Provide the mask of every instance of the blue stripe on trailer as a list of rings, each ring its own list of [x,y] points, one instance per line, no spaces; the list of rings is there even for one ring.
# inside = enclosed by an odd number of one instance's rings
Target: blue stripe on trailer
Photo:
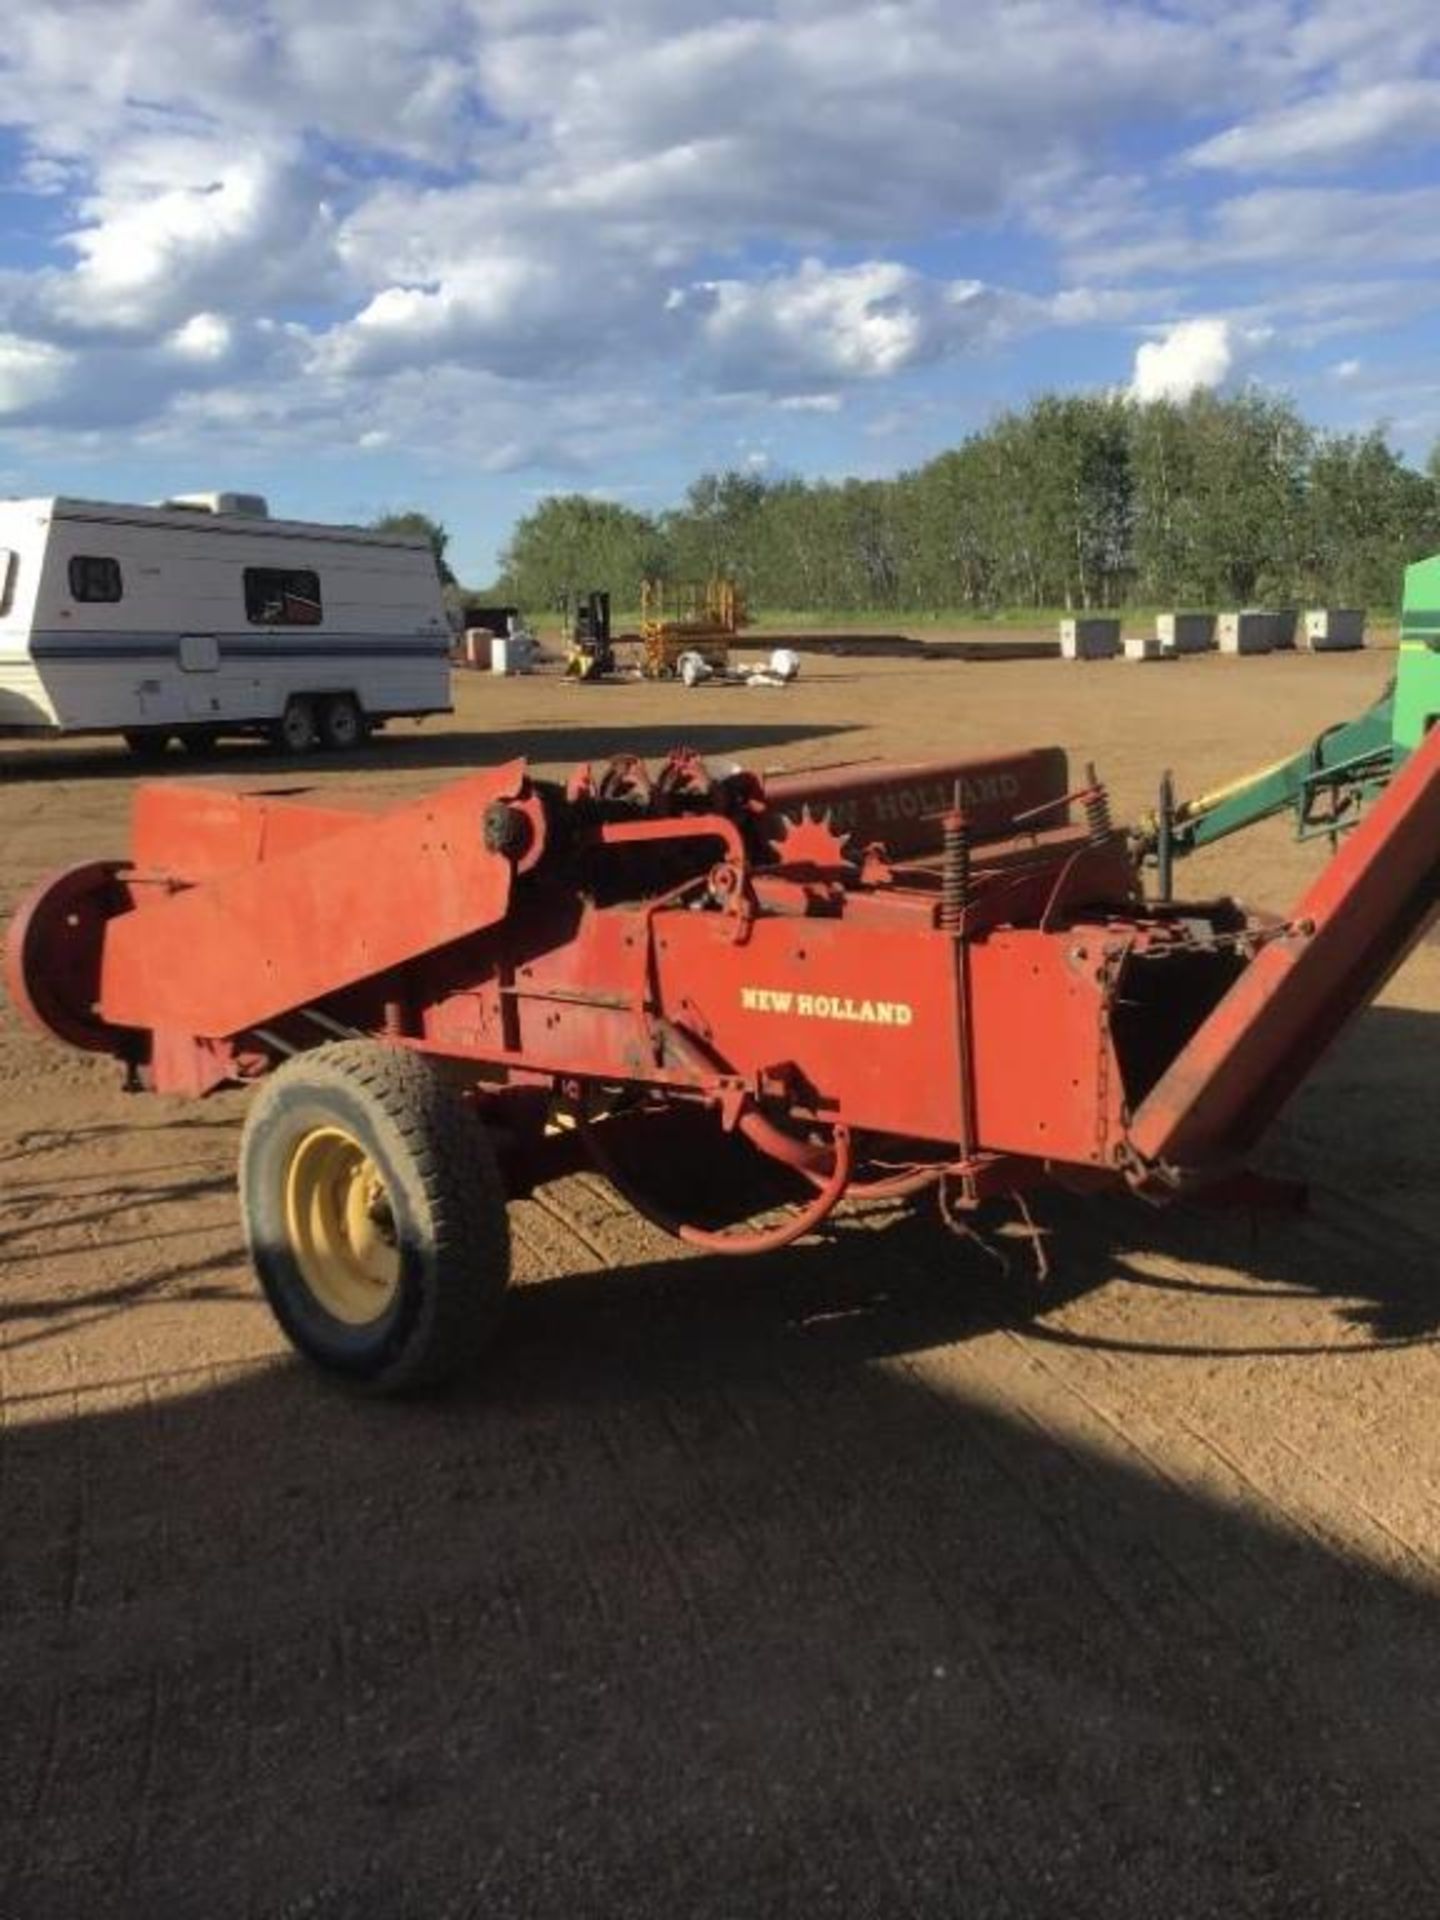
[[[310,661],[327,664],[348,661],[440,659],[449,655],[450,640],[435,635],[415,639],[338,635],[321,646],[314,642],[214,636],[220,661]],[[12,657],[52,661],[173,661],[178,655],[180,635],[118,634],[114,636],[75,638],[68,634],[37,633],[31,637],[27,653]]]

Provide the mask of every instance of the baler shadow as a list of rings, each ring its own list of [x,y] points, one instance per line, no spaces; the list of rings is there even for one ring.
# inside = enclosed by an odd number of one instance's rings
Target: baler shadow
[[[0,1166],[29,1167],[33,1173],[35,1159],[74,1150],[81,1152],[121,1141],[132,1144],[144,1135],[163,1137],[172,1131],[172,1122],[147,1120],[134,1123],[102,1121],[79,1126],[27,1128],[12,1136],[0,1150]],[[35,1198],[61,1188],[96,1182],[106,1177],[92,1165],[78,1168],[44,1168],[42,1185],[35,1190],[7,1187],[1,1197],[6,1205],[15,1200]],[[191,1109],[184,1117],[182,1139],[213,1133],[235,1134],[237,1123],[234,1109],[226,1116],[202,1117]],[[197,1163],[194,1155],[170,1161],[147,1163],[145,1171],[147,1178],[172,1172],[193,1170]]]
[[[450,729],[442,732],[386,734],[357,753],[290,757],[261,742],[222,742],[213,752],[193,755],[173,750],[155,762],[139,761],[123,744],[79,742],[0,751],[0,783],[171,778],[271,776],[278,773],[298,785],[333,774],[472,770],[523,756],[538,764],[564,766],[626,752],[657,760],[680,744],[707,755],[770,750],[862,730],[845,724],[818,725],[787,721],[694,722],[691,708],[666,725],[626,725],[617,713],[613,725],[559,713],[553,724],[517,729]]]
[[[252,1913],[376,1916],[479,1913],[754,1914],[1105,1914],[1109,1920],[1433,1911],[1440,1831],[1431,1785],[1440,1756],[1433,1690],[1440,1616],[1423,1586],[1346,1559],[1295,1527],[1185,1488],[1140,1437],[1102,1445],[1088,1403],[1042,1375],[940,1258],[938,1228],[892,1215],[748,1266],[684,1257],[522,1287],[485,1374],[427,1404],[357,1403],[291,1363],[90,1418],[8,1427],[0,1652],[15,1703],[5,1723],[7,1912],[72,1911],[87,1889],[150,1916]]]
[[[39,1301],[17,1300],[0,1309],[0,1327],[12,1322],[41,1322],[32,1332],[4,1332],[4,1345],[7,1353],[70,1337],[138,1307],[212,1302],[233,1303],[255,1298],[248,1274],[239,1273],[244,1256],[228,1248],[214,1254],[155,1267],[134,1280],[105,1285],[92,1290]],[[233,1276],[225,1285],[202,1278],[209,1274],[228,1274]]]
[[[1440,1243],[1374,1209],[1358,1224],[1355,1196],[1315,1187],[1303,1216],[1223,1214],[1178,1206],[1158,1215],[1120,1199],[1092,1201],[1083,1213],[1068,1212],[1063,1204],[1050,1210],[1060,1281],[1059,1305],[1075,1293],[1066,1273],[1092,1271],[1096,1258],[1105,1277],[1182,1300],[1233,1302],[1233,1336],[1219,1346],[1202,1333],[1167,1341],[1047,1325],[1044,1294],[1034,1300],[1038,1315],[1023,1309],[1030,1332],[1043,1341],[1121,1353],[1216,1359],[1355,1354],[1410,1344],[1434,1344],[1440,1336]],[[1246,1336],[1246,1315],[1269,1321],[1276,1302],[1329,1302],[1335,1319],[1370,1336],[1336,1343],[1333,1328],[1295,1339]],[[1207,1308],[1197,1325],[1208,1325],[1214,1316]]]
[[[657,763],[676,747],[688,747],[705,756],[777,751],[786,747],[863,731],[859,725],[781,721],[696,722],[688,709],[666,724],[627,725],[618,712],[610,725],[561,716],[552,724],[516,729],[489,729],[389,740],[359,756],[328,756],[320,765],[372,769],[377,755],[401,768],[470,769],[524,757],[536,765],[567,768],[580,762],[605,760],[626,752]]]
[[[151,1208],[233,1191],[233,1175],[224,1173],[167,1181],[163,1186],[131,1181],[110,1185],[101,1193],[72,1197],[62,1219],[37,1225],[32,1217],[36,1209],[53,1206],[58,1196],[44,1186],[4,1194],[4,1206],[22,1215],[16,1226],[0,1228],[0,1248],[41,1231],[54,1239],[51,1254],[79,1250],[68,1238],[77,1230],[109,1223],[139,1208]],[[148,1245],[168,1237],[166,1231],[149,1230],[136,1238]],[[110,1251],[136,1242],[106,1235],[105,1245]],[[0,1250],[0,1268],[11,1258]],[[184,1226],[169,1231],[179,1235],[191,1230]]]
[[[1304,1184],[1310,1197],[1304,1211],[1234,1211],[1186,1205],[1156,1211],[1114,1196],[1079,1202],[1054,1194],[1045,1202],[1060,1270],[1091,1257],[1116,1276],[1147,1290],[1248,1301],[1259,1316],[1281,1296],[1331,1300],[1336,1318],[1370,1337],[1344,1341],[1343,1352],[1360,1353],[1374,1346],[1429,1342],[1440,1332],[1440,1090],[1440,1012],[1380,1005],[1362,1012],[1290,1101],[1263,1148],[1261,1168]],[[1109,1351],[1215,1357],[1302,1354],[1316,1350],[1310,1341],[1243,1340],[1218,1351],[1203,1338],[1170,1344],[1108,1336]],[[1101,1345],[1100,1335],[1040,1324],[1036,1335],[1058,1343]]]
[[[752,1311],[812,1330],[810,1337],[868,1358],[908,1356],[994,1332],[1009,1331],[1040,1342],[1107,1352],[1215,1361],[1373,1353],[1406,1345],[1435,1344],[1440,1334],[1440,1244],[1377,1214],[1363,1233],[1348,1218],[1353,1196],[1320,1195],[1304,1218],[1283,1218],[1178,1206],[1158,1211],[1122,1195],[1079,1196],[1056,1191],[1030,1203],[1049,1271],[1040,1277],[1028,1234],[997,1210],[979,1217],[994,1258],[948,1232],[928,1200],[842,1213],[825,1229],[823,1241],[759,1261],[675,1262],[659,1271],[684,1302],[665,1300],[665,1310],[695,1316],[702,1345],[712,1315],[732,1326]],[[562,1277],[517,1291],[506,1310],[512,1325],[557,1331],[572,1311],[635,1292],[658,1301],[657,1269],[647,1266]],[[1193,1331],[1165,1341],[1075,1323],[1066,1310],[1112,1284],[1168,1293],[1197,1305]],[[1255,1335],[1251,1324],[1285,1301],[1330,1306],[1331,1318],[1294,1340]],[[1368,1333],[1336,1344],[1335,1320]],[[1224,1302],[1225,1342],[1213,1340],[1216,1303]]]

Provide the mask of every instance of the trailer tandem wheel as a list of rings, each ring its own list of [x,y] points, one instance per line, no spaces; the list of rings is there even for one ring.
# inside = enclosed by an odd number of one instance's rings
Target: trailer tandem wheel
[[[311,699],[297,695],[289,697],[279,720],[273,723],[269,731],[272,744],[286,754],[301,755],[314,751],[319,741],[319,734],[315,709]]]
[[[122,736],[127,747],[132,754],[144,761],[157,760],[167,755],[172,737],[171,731],[164,728],[138,728],[125,730]]]
[[[292,1344],[319,1366],[376,1392],[398,1392],[438,1381],[465,1368],[494,1332],[509,1275],[510,1254],[506,1191],[489,1136],[474,1111],[428,1060],[403,1049],[363,1040],[324,1046],[286,1062],[262,1085],[251,1106],[242,1138],[239,1180],[242,1213],[253,1266],[272,1309]]]
[[[340,752],[351,751],[362,745],[369,733],[366,718],[357,700],[350,693],[326,697],[318,706],[318,727],[320,744],[328,750]]]

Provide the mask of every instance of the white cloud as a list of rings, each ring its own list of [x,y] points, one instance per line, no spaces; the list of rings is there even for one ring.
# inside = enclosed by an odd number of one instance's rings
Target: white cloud
[[[1233,367],[1236,351],[1230,323],[1220,318],[1196,318],[1177,323],[1159,340],[1142,343],[1136,354],[1131,392],[1139,401],[1186,400],[1199,389],[1220,386]]]
[[[42,259],[0,271],[0,389],[13,415],[79,431],[102,420],[161,433],[225,432],[406,449],[469,441],[491,463],[568,457],[578,426],[663,434],[665,410],[743,392],[823,416],[855,389],[878,390],[1035,328],[1140,325],[1193,308],[1196,271],[1419,259],[1440,225],[1427,191],[1312,198],[1239,192],[1197,213],[1216,176],[1370,151],[1400,125],[1418,138],[1433,89],[1422,54],[1440,38],[1422,0],[1389,0],[1360,18],[1347,0],[1224,6],[1219,1],[973,0],[960,20],[953,0],[413,0],[399,10],[375,0],[53,0],[6,23],[3,118],[21,142],[16,181],[33,196]],[[1071,255],[1079,283],[1058,292],[1008,290],[967,272],[968,235],[983,226],[986,255],[1019,218]],[[1221,99],[1237,124],[1190,149],[1193,168],[1117,175],[1109,149],[1115,129],[1151,129],[1183,147],[1194,115]],[[1230,351],[1244,348],[1241,298],[1225,298]],[[1122,284],[1162,272],[1173,285]]]
[[[1292,171],[1343,166],[1370,152],[1409,145],[1434,144],[1440,137],[1440,80],[1416,78],[1380,82],[1366,88],[1321,93],[1231,128],[1191,149],[1186,158],[1197,167],[1234,171]]]
[[[806,259],[795,271],[750,281],[727,280],[699,283],[683,300],[678,311],[696,316],[701,355],[721,388],[807,395],[824,383],[878,381],[1002,334],[1029,305],[977,281],[936,281],[891,260],[832,270],[816,259]]]
[[[917,299],[919,277],[894,263],[879,263],[831,272],[814,259],[804,262],[797,273],[757,282],[719,281],[702,284],[691,298],[705,304],[700,333],[725,376],[749,386],[765,366],[792,377],[874,378],[899,371],[928,350],[928,330]]]
[[[1174,288],[1124,288],[1077,286],[1062,290],[1043,303],[1044,314],[1056,324],[1063,326],[1103,326],[1131,320],[1153,313],[1157,307],[1173,305],[1177,296]]]
[[[233,7],[224,0],[52,0],[6,18],[5,59],[21,84],[7,90],[5,120],[26,129],[40,154],[90,160],[119,134],[152,131],[201,133],[223,127],[252,147],[263,146],[305,124],[333,140],[440,164],[454,161],[466,88],[473,79],[475,44],[482,23],[454,0],[409,0],[402,9],[368,0],[275,0],[263,10]]]
[[[175,351],[192,360],[213,362],[223,359],[233,345],[233,328],[223,316],[208,312],[195,314],[171,335],[170,342]]]
[[[660,285],[617,264],[601,298],[591,291],[603,283],[578,274],[565,247],[542,232],[512,236],[494,235],[472,254],[449,243],[412,262],[423,271],[407,282],[383,285],[356,314],[317,337],[317,364],[346,377],[381,377],[407,366],[443,363],[469,365],[516,380],[545,380],[644,347],[654,350],[674,330]],[[603,270],[579,249],[578,257],[598,275]]]
[[[1288,22],[1284,47],[1295,70],[1330,75],[1341,88],[1362,86],[1375,80],[1422,71],[1440,48],[1440,26],[1432,0],[1373,0],[1368,6],[1357,6],[1354,0],[1310,0],[1305,7],[1296,9],[1292,27]]]
[[[67,238],[80,263],[72,275],[47,285],[48,304],[60,317],[84,326],[150,332],[198,309],[249,312],[323,296],[335,287],[334,220],[310,169],[296,157],[278,152],[224,155],[213,140],[164,141],[123,148],[106,166],[102,185],[83,202],[84,223]]]
[[[0,333],[0,418],[22,417],[40,409],[63,391],[72,368],[72,356],[44,343],[26,340],[12,334]]]
[[[1080,275],[1104,275],[1118,280],[1156,272],[1190,274],[1289,267],[1333,285],[1336,276],[1434,264],[1440,257],[1440,185],[1393,190],[1372,190],[1347,186],[1262,188],[1225,198],[1199,216],[1157,216],[1147,234],[1106,238],[1098,231],[1070,250],[1069,265]]]

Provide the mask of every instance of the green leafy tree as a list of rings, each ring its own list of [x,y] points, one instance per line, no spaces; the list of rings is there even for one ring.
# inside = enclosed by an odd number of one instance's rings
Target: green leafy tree
[[[555,611],[568,608],[572,595],[600,588],[610,592],[618,609],[638,604],[640,582],[647,574],[666,571],[666,548],[653,519],[614,502],[574,494],[547,498],[517,524],[500,559],[502,591],[523,606]]]
[[[1382,427],[1360,434],[1322,436],[1310,464],[1307,495],[1308,521],[1307,577],[1318,599],[1363,606],[1393,600],[1402,568],[1440,545],[1440,511],[1435,484],[1406,466],[1389,445]]]
[[[458,583],[445,558],[450,536],[442,524],[419,510],[406,510],[386,514],[373,521],[371,527],[373,531],[420,536],[430,541],[442,582],[447,587],[455,587]]]
[[[1356,435],[1317,434],[1284,397],[1255,389],[1141,404],[1112,394],[1040,395],[922,466],[888,480],[807,481],[737,471],[701,473],[677,507],[655,518],[579,494],[549,498],[517,524],[504,557],[504,593],[532,607],[557,606],[571,590],[601,585],[633,607],[640,578],[703,579],[719,572],[743,584],[753,606],[846,612],[1140,604],[1218,606],[1309,599],[1394,605],[1404,563],[1440,547],[1440,447],[1423,474],[1399,458],[1380,429]]]

